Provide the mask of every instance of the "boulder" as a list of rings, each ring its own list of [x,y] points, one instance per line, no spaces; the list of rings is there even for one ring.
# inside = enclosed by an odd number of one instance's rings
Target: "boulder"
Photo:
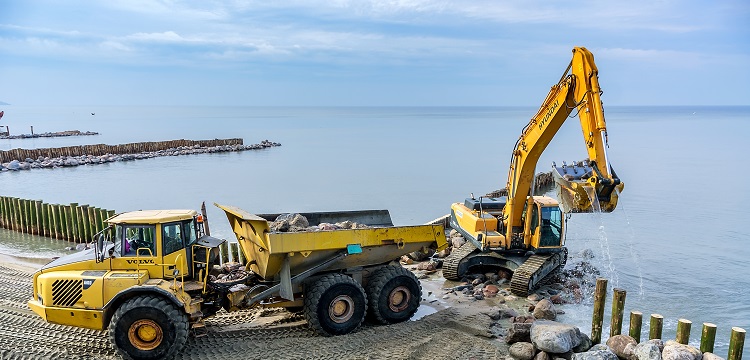
[[[568,352],[581,343],[581,331],[576,327],[569,325],[547,320],[537,320],[532,325],[530,334],[532,343],[541,351],[560,354]]]
[[[5,166],[8,169],[13,171],[17,171],[20,170],[20,162],[17,160],[13,160]]]
[[[702,354],[699,350],[694,347],[688,345],[684,345],[676,342],[677,341],[670,340],[665,343],[664,348],[662,352],[662,360],[702,360]]]
[[[725,360],[725,359],[719,356],[709,352],[704,352],[703,355],[702,360]]]
[[[534,302],[542,300],[542,296],[541,296],[538,294],[535,293],[528,296],[527,295],[527,300]]]
[[[528,342],[519,342],[512,344],[509,348],[509,354],[513,359],[520,360],[530,360],[534,359],[536,351],[533,344]]]
[[[576,353],[572,355],[572,360],[620,360],[612,351],[607,348],[599,350],[591,350],[587,352],[580,353]]]
[[[457,249],[464,245],[466,242],[466,240],[461,236],[457,236],[459,237],[452,237],[451,240],[452,245],[454,249]]]
[[[574,352],[577,353],[585,352],[591,349],[593,345],[593,343],[589,336],[585,333],[582,332],[580,338],[581,340],[579,344],[571,350]]]
[[[550,356],[545,352],[543,351],[539,351],[534,358],[534,360],[550,360]]]
[[[645,341],[647,342],[642,342],[636,345],[633,353],[633,357],[638,360],[662,360],[661,351],[659,347],[656,342],[650,341]]]
[[[513,344],[519,342],[531,342],[530,331],[531,331],[532,323],[512,323],[507,333],[505,340],[507,344]]]
[[[536,319],[551,320],[556,320],[557,313],[553,304],[549,299],[543,299],[537,303],[533,311],[533,314]]]
[[[606,341],[606,345],[620,358],[625,359],[629,359],[633,354],[633,348],[630,349],[630,353],[627,353],[626,348],[629,344],[633,346],[637,344],[636,340],[628,335],[624,335],[616,335],[611,337]]]

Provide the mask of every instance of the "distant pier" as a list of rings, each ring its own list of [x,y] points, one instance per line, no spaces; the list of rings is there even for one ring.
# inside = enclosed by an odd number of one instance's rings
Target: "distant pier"
[[[53,148],[27,149],[14,149],[0,152],[0,171],[15,171],[42,168],[70,167],[72,166],[100,164],[112,162],[136,160],[157,157],[222,152],[257,150],[280,146],[281,144],[265,140],[257,144],[245,145],[240,137],[230,139],[196,140],[184,140],[186,139],[152,142],[143,142],[114,145],[97,144],[93,145],[83,145]]]

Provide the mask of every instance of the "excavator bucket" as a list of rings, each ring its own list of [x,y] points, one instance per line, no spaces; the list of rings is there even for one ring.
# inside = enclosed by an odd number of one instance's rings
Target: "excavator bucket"
[[[558,201],[564,213],[580,213],[603,212],[608,213],[615,210],[620,192],[624,189],[624,185],[612,170],[612,178],[604,178],[593,163],[582,161],[569,165],[564,162],[561,167],[553,163],[553,174]]]

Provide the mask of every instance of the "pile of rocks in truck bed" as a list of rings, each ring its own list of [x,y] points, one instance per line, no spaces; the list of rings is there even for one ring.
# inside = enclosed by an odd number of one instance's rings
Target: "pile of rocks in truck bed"
[[[298,213],[286,213],[278,216],[274,221],[270,223],[270,229],[272,233],[297,232],[308,232],[327,231],[347,229],[361,229],[368,228],[371,226],[350,221],[345,221],[334,223],[319,223],[321,224],[311,226],[306,217]]]

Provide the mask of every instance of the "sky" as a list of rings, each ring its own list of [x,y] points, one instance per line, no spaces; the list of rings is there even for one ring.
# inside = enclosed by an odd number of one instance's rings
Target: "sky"
[[[16,105],[189,106],[540,106],[550,87],[557,82],[570,61],[573,46],[584,46],[594,53],[605,105],[750,105],[750,0],[633,0],[629,1],[549,0],[510,1],[500,0],[287,0],[283,1],[143,0],[0,0],[0,101]]]

